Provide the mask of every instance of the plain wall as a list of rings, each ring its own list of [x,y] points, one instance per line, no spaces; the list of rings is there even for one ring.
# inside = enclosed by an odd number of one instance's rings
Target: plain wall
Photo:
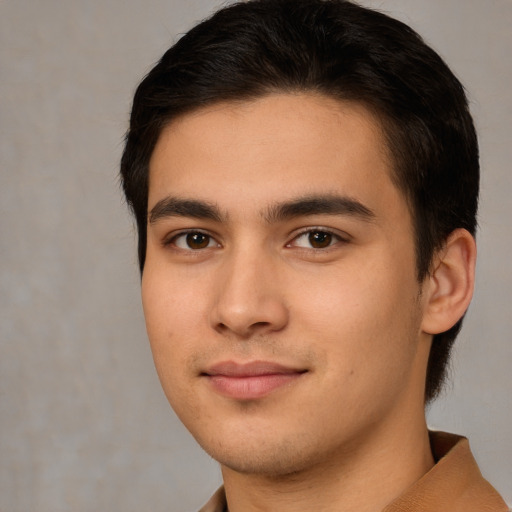
[[[208,14],[218,3],[205,0],[2,0],[0,9],[0,512],[121,511],[196,511],[221,481],[217,466],[200,450],[170,410],[154,372],[141,312],[134,230],[118,187],[118,163],[132,95],[138,82],[178,35]],[[480,135],[483,172],[477,291],[456,348],[450,386],[428,413],[431,426],[468,435],[483,472],[512,504],[512,429],[510,364],[512,360],[512,228],[511,132],[512,118],[512,3],[508,0],[368,0],[362,3],[380,8],[411,24],[442,54],[467,87]]]

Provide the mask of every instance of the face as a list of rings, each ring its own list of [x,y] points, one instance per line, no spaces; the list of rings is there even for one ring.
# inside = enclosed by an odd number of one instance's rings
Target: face
[[[422,414],[425,370],[430,338],[422,332],[423,305],[421,284],[417,283],[412,222],[406,202],[391,180],[391,164],[377,120],[363,107],[319,96],[275,94],[251,102],[219,104],[181,117],[163,130],[150,163],[148,243],[142,286],[143,304],[152,351],[160,380],[172,407],[203,448],[226,467],[241,472],[277,475],[294,472],[347,455],[376,437],[394,434],[414,415]]]

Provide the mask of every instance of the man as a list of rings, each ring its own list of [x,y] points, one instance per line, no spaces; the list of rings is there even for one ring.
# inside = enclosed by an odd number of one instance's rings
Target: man
[[[479,175],[477,140],[462,86],[443,62],[410,28],[395,20],[344,0],[256,0],[229,5],[185,35],[146,77],[136,92],[121,168],[124,191],[137,220],[144,314],[157,372],[172,407],[202,447],[220,463],[225,484],[202,510],[239,512],[256,511],[506,511],[506,504],[482,477],[463,437],[427,431],[424,408],[439,392],[452,345],[473,292],[476,251],[474,239]]]

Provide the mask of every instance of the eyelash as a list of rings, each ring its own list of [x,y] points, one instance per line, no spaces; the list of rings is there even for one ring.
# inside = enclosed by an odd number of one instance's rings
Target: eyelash
[[[300,250],[317,252],[320,251],[324,252],[328,250],[339,243],[345,244],[350,242],[348,235],[343,236],[333,230],[321,227],[308,227],[293,236],[292,240],[285,245],[286,248],[296,247]],[[178,233],[164,239],[162,243],[164,247],[174,246],[175,249],[193,253],[201,252],[206,249],[211,249],[210,245],[212,241],[216,242],[216,247],[221,247],[214,236],[206,232],[195,229],[190,229]],[[328,244],[324,247],[302,247],[294,244],[297,240],[306,235],[319,234],[319,233],[331,237]],[[195,249],[190,247],[188,248],[179,247],[175,242],[181,237],[185,237],[188,235],[202,235],[208,239],[206,247],[200,247]]]
[[[207,248],[211,248],[207,246],[203,248],[193,249],[191,248],[187,249],[179,247],[175,242],[181,237],[185,237],[188,235],[201,235],[209,239],[208,246],[212,240],[216,241],[214,236],[206,232],[200,230],[194,229],[190,229],[173,234],[163,240],[162,245],[165,247],[174,246],[175,249],[180,250],[194,252],[198,252]],[[217,241],[217,247],[219,245]]]
[[[330,229],[319,226],[315,227],[309,227],[304,229],[293,237],[293,238],[285,247],[293,247],[294,242],[306,235],[318,234],[319,233],[327,235],[333,238],[330,243],[324,247],[307,247],[295,246],[303,250],[316,252],[319,251],[326,251],[330,249],[339,243],[345,244],[350,242],[349,236],[345,234],[343,235]]]

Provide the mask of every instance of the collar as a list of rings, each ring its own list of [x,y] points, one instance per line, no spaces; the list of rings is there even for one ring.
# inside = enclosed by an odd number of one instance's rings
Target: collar
[[[436,462],[433,468],[385,508],[383,512],[510,512],[506,504],[496,491],[482,476],[470,449],[468,440],[464,437],[442,432],[431,432],[429,434],[433,455]],[[220,487],[208,502],[199,512],[227,512],[227,504],[224,488]]]
[[[429,435],[433,454],[436,463],[431,470],[405,491],[402,495],[387,506],[382,512],[416,512],[420,510],[424,512],[509,512],[508,507],[493,487],[483,477],[470,450],[469,441],[464,437],[448,433],[431,431]]]

